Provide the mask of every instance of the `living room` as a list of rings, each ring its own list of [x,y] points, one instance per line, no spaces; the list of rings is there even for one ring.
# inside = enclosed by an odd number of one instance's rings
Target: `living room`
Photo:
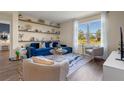
[[[108,92],[112,93],[123,92],[124,80],[124,4],[124,0],[61,0],[1,0],[0,7],[0,91],[4,93],[59,93],[97,93],[101,92],[104,93]]]
[[[22,11],[8,12],[0,12],[0,19],[9,23],[10,23],[10,36],[7,36],[7,40],[10,39],[9,44],[10,44],[8,50],[4,50],[5,53],[1,54],[1,72],[0,76],[1,80],[26,80],[33,81],[37,80],[42,81],[51,81],[55,80],[56,81],[60,80],[65,81],[65,80],[70,81],[76,81],[80,80],[87,81],[85,80],[91,81],[89,80],[95,81],[104,80],[104,72],[103,65],[108,57],[112,51],[117,51],[119,47],[120,35],[119,31],[120,27],[124,28],[124,23],[123,19],[124,15],[124,12],[111,11],[107,12],[97,11]],[[32,65],[32,61],[37,61],[35,62]],[[2,34],[1,36],[6,36]],[[113,79],[108,79],[111,80]]]

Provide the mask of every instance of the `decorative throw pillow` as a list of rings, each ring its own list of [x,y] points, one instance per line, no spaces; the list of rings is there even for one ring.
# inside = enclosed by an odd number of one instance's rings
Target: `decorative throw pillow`
[[[53,47],[53,42],[51,42],[50,45],[50,47]]]
[[[46,48],[45,43],[45,41],[42,45],[42,48]]]
[[[53,41],[53,47],[57,47],[59,43],[55,41],[54,43]]]
[[[43,43],[41,42],[39,46],[39,48],[42,48]]]
[[[35,49],[39,48],[39,43],[31,43],[31,45],[30,46],[35,48]]]
[[[40,64],[51,65],[55,63],[51,60],[44,58],[32,57],[33,62]]]
[[[49,41],[47,42],[45,42],[45,47],[48,48],[50,47],[50,43],[52,42]]]

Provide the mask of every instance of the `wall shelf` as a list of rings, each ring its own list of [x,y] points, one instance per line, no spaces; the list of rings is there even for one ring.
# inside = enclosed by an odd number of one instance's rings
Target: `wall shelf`
[[[17,41],[20,42],[44,42],[42,41]]]
[[[47,41],[27,41],[29,40],[25,41],[24,40],[20,41],[17,42],[45,42]],[[60,41],[58,40],[53,40],[56,41]]]
[[[31,21],[23,19],[19,19],[19,21],[27,22],[37,24],[47,26],[49,27],[60,28],[59,26],[55,26],[46,24],[38,23],[40,22]]]
[[[60,32],[59,30],[60,26],[58,25],[54,26],[54,25],[45,24],[38,22],[34,20],[28,19],[24,19],[18,18],[19,23],[20,22],[19,26],[20,24],[20,29],[19,27],[18,31],[20,35],[22,34],[27,35],[27,34],[31,34],[31,36],[29,35],[29,38],[30,36],[32,40],[31,42],[30,37],[27,41],[26,39],[28,38],[24,37],[26,38],[23,38],[19,37],[22,39],[18,40],[19,44],[23,45],[24,47],[26,43],[34,43],[32,42],[37,43],[45,42],[47,41],[42,41],[44,40],[47,40],[48,39],[46,36],[46,39],[44,36],[45,36],[48,35],[49,37],[49,41],[50,40],[54,40],[54,39],[51,38],[55,38],[55,40],[57,41],[59,40],[56,40],[57,39],[59,38]],[[32,29],[26,29],[25,27],[25,30],[22,24],[24,24],[26,27],[26,24],[28,24],[32,26],[32,24],[34,28]],[[43,35],[44,35],[43,37],[45,38],[43,38],[43,40],[40,38],[36,36],[38,35],[38,36]],[[43,29],[39,31],[38,29],[41,28]],[[32,35],[33,33],[34,35],[33,36],[35,37],[32,37]],[[34,24],[36,24],[36,28],[35,25]],[[42,32],[45,31],[46,31],[47,32]],[[22,25],[22,30],[21,28]],[[44,29],[45,26],[45,30]],[[23,35],[21,36],[23,37]],[[33,38],[35,39],[32,39]]]
[[[42,32],[31,31],[23,30],[19,30],[19,32],[27,32],[32,33],[36,33],[49,34],[60,35],[60,33],[54,33]]]

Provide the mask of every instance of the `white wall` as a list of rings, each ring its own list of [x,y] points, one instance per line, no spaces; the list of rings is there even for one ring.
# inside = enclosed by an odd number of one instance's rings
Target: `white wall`
[[[6,23],[10,23],[11,19],[11,16],[9,14],[5,13],[0,13],[0,22]]]
[[[11,37],[10,35],[11,39],[11,43],[10,52],[10,56],[14,56],[15,54],[15,50],[18,46],[18,12],[12,12],[11,23]]]
[[[120,26],[122,26],[123,32],[124,35],[124,12],[118,12],[114,11],[116,12],[112,11],[114,12],[109,12],[108,17],[108,22],[109,26],[107,27],[109,27],[108,36],[108,45],[109,53],[114,50],[118,50],[116,49],[119,47],[118,43],[119,45],[120,37],[120,31],[119,33],[120,29]]]
[[[62,24],[61,25],[60,39],[60,40],[63,44],[67,44],[67,45],[72,47],[73,45],[73,21],[70,21],[66,22]]]

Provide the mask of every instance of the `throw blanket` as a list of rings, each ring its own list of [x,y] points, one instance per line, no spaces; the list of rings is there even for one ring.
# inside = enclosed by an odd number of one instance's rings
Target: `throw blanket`
[[[64,60],[68,60],[69,62],[69,66],[71,67],[72,66],[81,60],[85,59],[84,58],[83,56],[77,54],[69,53],[71,54],[62,55],[58,55],[54,56],[56,55],[45,56],[45,58],[52,60],[56,62],[62,62]]]
[[[52,60],[56,62],[62,62],[64,60],[68,60],[69,64],[69,71],[68,75],[72,74],[74,72],[84,65],[85,64],[90,61],[91,61],[91,57],[83,55],[82,55],[71,53],[63,55],[53,55],[45,56],[41,56],[39,57],[44,57],[48,59]]]

